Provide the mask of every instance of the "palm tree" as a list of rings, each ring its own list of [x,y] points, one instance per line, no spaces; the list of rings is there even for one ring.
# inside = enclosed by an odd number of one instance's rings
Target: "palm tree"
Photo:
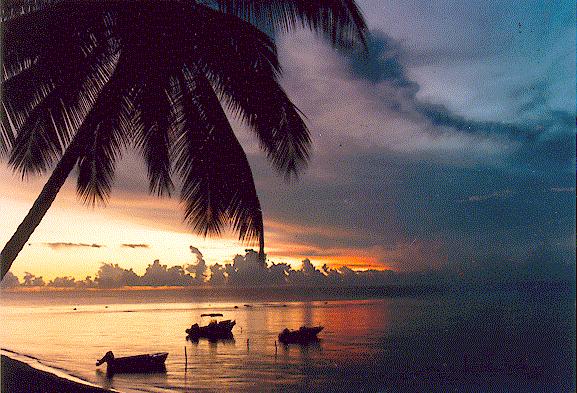
[[[264,264],[264,239],[262,214],[249,163],[225,115],[225,109],[239,118],[252,130],[274,168],[288,178],[298,175],[309,159],[310,136],[299,111],[288,98],[278,81],[281,71],[273,38],[276,32],[303,26],[329,38],[335,47],[364,45],[366,28],[364,20],[353,0],[162,0],[3,0],[2,5],[2,119],[0,131],[0,153],[22,177],[45,173],[56,164],[50,177],[28,214],[0,253],[2,278],[47,211],[72,170],[78,166],[77,192],[86,204],[106,203],[110,194],[116,162],[125,148],[135,147],[147,163],[150,193],[170,196],[175,188],[172,178],[175,174],[182,184],[180,194],[186,222],[199,234],[218,234],[229,224],[244,242],[258,241]]]

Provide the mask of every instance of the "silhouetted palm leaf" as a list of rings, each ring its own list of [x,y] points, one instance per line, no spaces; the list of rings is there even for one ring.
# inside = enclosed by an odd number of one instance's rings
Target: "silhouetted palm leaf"
[[[93,205],[100,201],[106,201],[110,195],[116,162],[122,151],[130,142],[130,136],[132,132],[132,121],[133,110],[127,98],[118,94],[109,93],[109,100],[98,100],[91,112],[91,117],[98,119],[92,124],[82,124],[93,128],[93,132],[87,134],[83,139],[83,147],[79,153],[78,168],[77,192],[85,202]],[[122,90],[122,86],[114,86],[115,82],[121,85],[114,77],[105,87],[114,91]],[[88,119],[84,123],[92,120]]]
[[[106,24],[110,19],[101,14],[84,13],[79,17],[80,5],[73,4],[67,8],[64,3],[50,4],[44,9],[8,19],[3,24],[4,79],[2,83],[2,100],[11,118],[22,119],[16,126],[18,131],[11,143],[12,149],[10,164],[23,174],[43,172],[61,156],[79,122],[90,108],[91,103],[90,96],[96,94],[95,87],[104,83],[101,65],[106,64],[110,53],[109,37]]]
[[[193,69],[186,71],[179,77],[175,102],[179,111],[177,116],[179,127],[174,145],[175,167],[183,182],[181,197],[185,205],[185,217],[201,234],[220,233],[224,225],[230,223],[239,233],[241,239],[257,239],[262,232],[262,215],[248,160],[242,148],[237,140],[215,93],[206,77],[197,70]]]
[[[148,175],[150,182],[150,191],[161,195],[165,194],[170,195],[174,187],[171,178],[170,135],[172,108],[167,92],[169,88],[171,73],[161,68],[162,62],[159,58],[159,68],[147,69],[147,78],[142,84],[136,97],[135,106],[140,115],[137,121],[138,128],[135,135],[136,146],[141,150],[148,168]],[[155,60],[148,59],[149,64]]]
[[[16,137],[16,127],[13,123],[12,119],[10,119],[8,114],[9,110],[3,102],[0,114],[0,158],[7,156],[13,145],[14,141]]]
[[[290,101],[278,83],[277,78],[280,68],[276,58],[276,51],[273,43],[265,34],[236,18],[206,9],[200,23],[201,30],[213,32],[197,42],[196,63],[212,82],[232,112],[242,118],[256,134],[269,159],[277,170],[287,176],[296,175],[306,164],[309,154],[310,139],[308,130],[295,107]],[[253,54],[262,54],[258,58]]]
[[[260,27],[266,31],[273,32],[277,30],[288,31],[300,26],[308,28],[328,37],[335,46],[347,47],[356,44],[366,45],[366,26],[363,16],[353,0],[216,0],[219,9],[223,12],[238,16]]]

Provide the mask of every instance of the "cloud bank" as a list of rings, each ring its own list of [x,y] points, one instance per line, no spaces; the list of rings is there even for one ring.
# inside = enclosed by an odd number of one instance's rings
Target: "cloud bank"
[[[555,256],[548,254],[545,247],[537,247],[534,252],[523,261],[507,261],[495,260],[488,264],[461,266],[457,269],[432,269],[415,272],[398,272],[391,270],[354,270],[349,267],[332,268],[325,264],[319,268],[308,259],[304,259],[299,268],[295,269],[290,264],[269,262],[266,267],[262,265],[256,251],[247,250],[245,255],[236,255],[231,263],[210,265],[197,279],[198,263],[187,266],[166,266],[156,260],[149,264],[143,276],[113,263],[103,263],[93,279],[89,276],[82,280],[77,280],[72,277],[58,277],[46,283],[43,279],[27,272],[21,281],[9,271],[2,283],[1,289],[44,287],[50,288],[107,289],[130,287],[193,287],[216,288],[224,287],[239,288],[291,287],[304,288],[356,287],[417,286],[441,286],[465,284],[509,284],[517,282],[574,282],[575,267],[568,260],[561,268],[554,262]],[[526,269],[519,269],[518,264],[523,264]]]

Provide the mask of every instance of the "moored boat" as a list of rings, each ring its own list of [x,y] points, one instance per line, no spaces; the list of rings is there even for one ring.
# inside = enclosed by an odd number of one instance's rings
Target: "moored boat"
[[[307,344],[313,342],[315,342],[319,340],[317,336],[323,329],[323,326],[309,327],[302,326],[297,330],[290,330],[286,328],[280,333],[278,337],[280,342],[286,344]]]
[[[165,365],[165,361],[168,355],[168,352],[138,355],[125,357],[115,357],[112,351],[108,351],[104,356],[104,357],[96,362],[96,366],[99,366],[104,363],[107,363],[107,373],[140,373],[161,372],[166,371]]]
[[[187,334],[189,339],[196,341],[200,338],[206,338],[210,340],[227,339],[233,338],[232,330],[236,322],[233,320],[227,320],[219,322],[213,320],[206,326],[200,326],[197,324],[193,324],[190,329],[186,329],[185,331]]]

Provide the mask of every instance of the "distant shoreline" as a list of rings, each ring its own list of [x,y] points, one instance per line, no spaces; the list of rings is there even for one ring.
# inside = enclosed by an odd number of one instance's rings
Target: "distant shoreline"
[[[109,390],[98,387],[75,377],[67,376],[63,373],[42,364],[30,357],[28,362],[15,359],[25,357],[15,354],[2,350],[1,359],[1,371],[0,375],[2,392],[21,393],[119,393],[115,390]]]
[[[213,294],[238,293],[248,293],[272,291],[282,291],[286,293],[310,294],[321,293],[331,293],[341,295],[336,297],[343,299],[342,295],[360,296],[369,294],[369,298],[375,297],[404,296],[418,296],[452,292],[457,291],[535,289],[540,288],[563,288],[574,289],[577,283],[571,280],[561,281],[554,280],[550,281],[531,280],[529,281],[503,282],[482,281],[478,282],[409,283],[401,283],[395,284],[346,286],[348,285],[314,286],[281,285],[277,286],[147,286],[98,287],[92,288],[66,287],[49,287],[51,286],[2,288],[0,293],[7,294],[30,294],[48,292],[57,293],[78,293],[153,292],[168,291]]]

